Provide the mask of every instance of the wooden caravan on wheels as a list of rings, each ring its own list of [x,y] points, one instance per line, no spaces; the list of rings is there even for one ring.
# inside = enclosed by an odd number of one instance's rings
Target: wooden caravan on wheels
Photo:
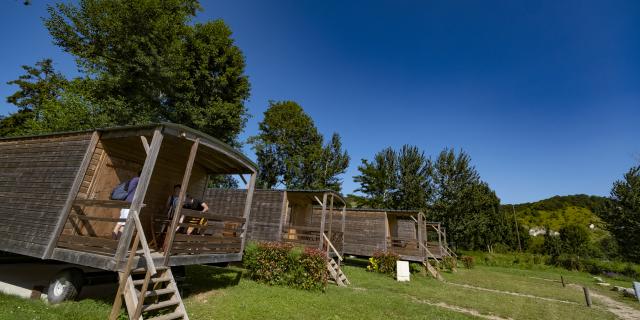
[[[181,125],[165,123],[26,137],[0,139],[0,250],[39,258],[56,260],[120,273],[120,283],[111,318],[118,316],[123,298],[131,318],[150,318],[162,314],[161,319],[188,319],[169,267],[194,264],[241,261],[256,175],[256,166],[241,153],[212,137]],[[212,209],[206,212],[182,209],[186,194],[198,199],[203,199],[210,178],[216,175],[251,175],[240,215],[232,215]],[[139,174],[138,184],[130,201],[110,200],[111,191],[119,184]],[[171,211],[167,210],[166,205],[176,183],[183,185]],[[117,223],[125,225],[119,238],[114,238],[112,232]],[[127,219],[121,218],[121,209],[130,209]],[[62,284],[57,292],[64,294],[66,289]]]
[[[278,241],[287,242],[299,246],[325,250],[328,258],[327,267],[331,278],[339,285],[348,284],[348,281],[338,266],[342,259],[345,235],[345,217],[346,203],[340,194],[329,190],[256,190],[254,193],[247,235],[247,240],[260,241]],[[247,195],[245,190],[211,189],[206,192],[205,201],[215,210],[238,214],[242,209],[242,201]]]

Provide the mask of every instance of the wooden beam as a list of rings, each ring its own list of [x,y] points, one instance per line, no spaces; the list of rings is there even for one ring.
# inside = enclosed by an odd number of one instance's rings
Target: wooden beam
[[[322,207],[323,203],[318,197],[314,195],[315,200],[316,200]],[[326,197],[326,194],[325,195]]]
[[[140,136],[142,144],[144,148],[146,154],[148,155],[149,151],[149,145],[146,137],[144,136]]]
[[[282,233],[283,227],[286,222],[288,207],[287,190],[283,191],[282,203],[281,212],[280,222],[277,235],[275,241],[280,241],[282,238]]]
[[[255,184],[257,176],[255,172],[251,174],[249,185],[247,191],[247,195],[244,209],[243,216],[245,220],[244,230],[241,236],[241,252],[243,252],[245,247],[248,229],[250,215],[251,211],[253,196],[255,189]]]
[[[344,203],[343,202],[342,215],[341,229],[342,233],[342,242],[341,246],[342,250],[341,254],[345,255],[344,254],[344,245],[345,233],[345,229],[346,223],[345,225],[346,219],[346,204]]]
[[[334,196],[335,195],[331,194],[329,212],[329,224],[328,237],[329,241],[331,241],[333,218],[333,206]]]
[[[134,222],[131,214],[138,214],[143,206],[143,203],[146,193],[161,145],[163,138],[160,127],[154,131],[149,153],[145,160],[132,201],[128,218],[123,232],[119,241],[119,245],[115,255],[116,261],[123,260],[127,252],[133,236]]]
[[[187,191],[192,169],[197,152],[200,141],[198,137],[192,144],[188,160],[186,166],[182,181],[181,187],[176,206],[174,209],[174,214],[170,229],[166,231],[169,238],[165,239],[166,247],[165,245],[166,250],[163,265],[167,266],[168,265],[174,238],[175,236],[177,225],[180,219],[181,211],[186,193]]]
[[[421,213],[418,213],[417,226],[417,239],[420,244],[424,243],[423,242],[423,217]],[[426,253],[422,247],[423,246],[419,246],[420,251],[421,255],[426,255]]]
[[[45,249],[41,258],[44,259],[49,259],[51,256],[58,240],[59,236],[62,232],[66,223],[74,201],[82,184],[84,177],[89,166],[94,152],[95,152],[96,146],[100,138],[98,131],[94,131],[82,161],[79,167],[72,185],[66,199],[65,204],[60,212],[60,216],[53,231],[50,236],[50,240]]]
[[[239,176],[246,186],[247,185],[248,185],[247,181],[246,180],[242,174],[239,174]]]
[[[387,237],[390,237],[389,226],[389,222],[387,212],[384,212],[385,224],[384,239],[383,243],[384,243],[383,247],[385,252],[387,252],[388,248],[387,239]]]
[[[321,202],[322,208],[322,212],[320,230],[320,235],[324,234],[325,223],[327,204],[326,206],[327,200],[327,193],[323,193],[323,201]],[[319,250],[322,250],[323,242],[323,238],[321,235],[319,238],[319,244],[318,246]],[[320,200],[317,198],[316,196],[316,200]]]

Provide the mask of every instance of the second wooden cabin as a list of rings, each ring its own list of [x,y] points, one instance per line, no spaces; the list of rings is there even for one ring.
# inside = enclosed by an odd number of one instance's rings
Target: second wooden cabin
[[[248,224],[247,239],[255,241],[283,241],[306,247],[323,249],[328,250],[330,246],[334,247],[338,254],[342,255],[344,248],[346,203],[340,194],[329,190],[255,190],[253,198],[251,212]],[[227,189],[207,189],[204,199],[213,211],[227,212],[231,214],[242,211],[247,190]]]

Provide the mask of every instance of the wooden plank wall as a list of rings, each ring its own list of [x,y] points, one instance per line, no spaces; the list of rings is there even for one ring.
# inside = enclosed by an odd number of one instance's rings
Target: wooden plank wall
[[[247,239],[257,241],[278,241],[281,239],[278,233],[282,208],[282,203],[283,191],[277,190],[255,190],[252,203],[250,217],[248,224]],[[204,200],[210,206],[210,212],[241,217],[243,213],[247,192],[246,190],[236,189],[207,189]]]
[[[385,227],[386,221],[384,212],[378,211],[371,211],[349,210],[347,209],[345,225],[344,254],[363,256],[372,256],[375,251],[383,251],[385,247],[386,233]]]
[[[0,250],[38,257],[42,256],[61,213],[63,207],[91,138],[91,132],[65,135],[37,137],[0,141]]]

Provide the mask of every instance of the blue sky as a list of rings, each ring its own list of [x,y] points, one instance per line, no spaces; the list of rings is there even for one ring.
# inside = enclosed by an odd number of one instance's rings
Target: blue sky
[[[552,196],[581,193],[607,196],[612,183],[640,159],[640,1],[270,1],[203,1],[204,11],[198,14],[197,21],[222,18],[231,26],[237,43],[245,54],[253,93],[247,104],[252,116],[242,137],[254,135],[269,100],[296,100],[313,117],[319,129],[327,136],[339,132],[352,160],[344,179],[344,192],[349,193],[358,186],[352,180],[361,158],[371,158],[378,151],[388,146],[417,145],[433,157],[444,147],[462,149],[470,154],[477,169],[505,203],[533,201]],[[75,73],[74,59],[54,46],[39,18],[45,14],[44,1],[34,0],[31,6],[23,6],[20,1],[1,1],[0,26],[4,48],[0,53],[0,96],[6,97],[16,89],[5,84],[21,74],[20,66],[47,57],[53,58],[57,68],[69,76]],[[0,103],[0,114],[10,113],[15,109],[3,99]],[[254,158],[250,147],[245,152]]]

